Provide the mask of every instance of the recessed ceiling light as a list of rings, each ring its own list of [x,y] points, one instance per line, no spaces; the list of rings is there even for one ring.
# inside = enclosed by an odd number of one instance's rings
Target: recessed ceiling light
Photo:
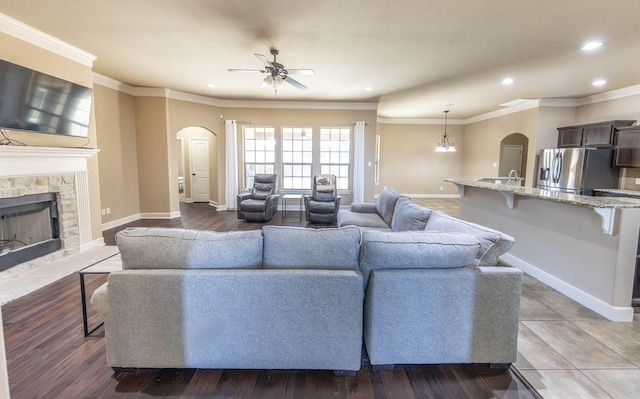
[[[501,83],[504,85],[512,85],[510,84],[514,83],[514,79],[509,77],[504,79],[503,79]]]
[[[590,51],[598,48],[604,44],[600,41],[593,41],[586,43],[581,49],[584,51]]]
[[[211,83],[207,84],[207,87],[211,88],[215,88],[218,86],[214,85],[216,84]]]
[[[593,81],[592,85],[595,86],[601,86],[607,83],[607,81],[602,79],[598,79],[598,80]]]
[[[369,87],[365,87],[364,90],[367,91],[372,91],[373,89],[373,87],[367,86]]]

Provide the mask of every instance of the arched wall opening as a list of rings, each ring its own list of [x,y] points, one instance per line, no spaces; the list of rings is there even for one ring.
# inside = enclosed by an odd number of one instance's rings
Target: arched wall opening
[[[501,140],[500,145],[499,176],[507,176],[511,170],[516,170],[521,178],[526,178],[527,158],[529,141],[528,137],[520,133],[513,133],[506,136]]]
[[[218,193],[218,161],[217,148],[218,144],[217,135],[209,129],[199,126],[189,126],[179,130],[176,134],[176,147],[177,161],[179,200],[187,203],[200,202],[206,202],[212,205],[217,205]]]

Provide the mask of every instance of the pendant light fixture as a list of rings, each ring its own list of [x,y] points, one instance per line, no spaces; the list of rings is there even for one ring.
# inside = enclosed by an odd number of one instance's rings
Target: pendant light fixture
[[[448,136],[446,131],[447,125],[447,115],[449,111],[450,110],[446,110],[444,111],[445,115],[445,122],[444,133],[441,142],[437,144],[437,146],[435,150],[437,152],[456,152],[456,150],[454,144],[449,142],[449,136]]]

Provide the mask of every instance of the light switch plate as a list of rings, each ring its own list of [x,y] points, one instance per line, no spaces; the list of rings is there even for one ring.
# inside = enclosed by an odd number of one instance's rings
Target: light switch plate
[[[636,178],[635,180],[635,184],[638,185],[640,185],[640,178]]]

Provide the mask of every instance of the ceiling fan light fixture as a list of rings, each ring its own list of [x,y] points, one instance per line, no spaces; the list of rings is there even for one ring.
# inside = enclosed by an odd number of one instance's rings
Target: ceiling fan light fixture
[[[456,149],[454,144],[449,142],[449,136],[448,136],[446,131],[447,123],[447,117],[449,110],[444,110],[445,116],[445,121],[444,134],[443,134],[441,142],[438,143],[435,152],[456,152]]]

